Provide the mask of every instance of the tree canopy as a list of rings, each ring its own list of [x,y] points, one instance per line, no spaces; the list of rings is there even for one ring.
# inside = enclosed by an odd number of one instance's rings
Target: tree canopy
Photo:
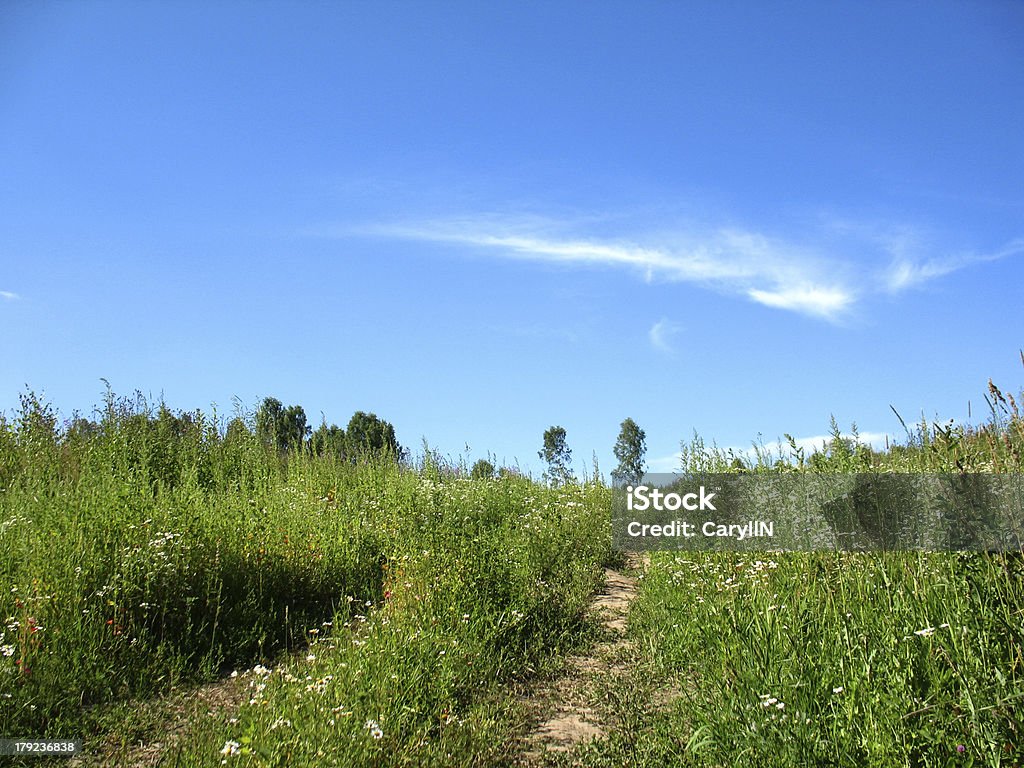
[[[273,397],[266,397],[257,411],[256,418],[257,435],[264,444],[275,448],[283,453],[293,447],[302,448],[310,431],[304,410],[300,405],[284,407],[280,400]]]
[[[481,458],[474,463],[471,470],[471,477],[474,479],[492,479],[495,475],[496,469],[493,463],[486,459]]]
[[[571,450],[568,446],[566,438],[566,430],[560,426],[553,426],[545,430],[543,448],[537,455],[547,463],[547,470],[544,474],[545,479],[553,486],[561,486],[573,478],[571,467]]]
[[[373,413],[366,413],[362,411],[356,411],[351,418],[345,431],[346,437],[346,446],[350,455],[357,456],[370,454],[383,455],[390,455],[397,458],[401,456],[401,447],[396,438],[393,426],[388,422],[381,419]]]
[[[634,484],[639,482],[645,471],[646,437],[645,432],[630,418],[626,418],[621,424],[620,432],[614,448],[614,454],[619,463],[616,469],[612,473],[613,483]]]

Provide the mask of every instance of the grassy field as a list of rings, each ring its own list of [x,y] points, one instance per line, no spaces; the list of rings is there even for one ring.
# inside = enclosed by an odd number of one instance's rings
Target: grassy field
[[[26,394],[21,410],[0,425],[0,736],[83,737],[93,757],[131,758],[132,723],[159,728],[143,714],[166,693],[217,680],[231,704],[191,714],[186,738],[166,739],[159,758],[165,765],[498,765],[518,763],[523,716],[509,691],[584,642],[589,630],[582,615],[610,552],[610,489],[598,480],[551,489],[514,473],[482,481],[427,457],[413,467],[387,457],[350,461],[267,450],[248,429],[225,434],[216,415],[180,414],[111,396],[96,422],[60,424],[51,407]],[[652,554],[629,618],[636,651],[631,677],[615,685],[672,690],[657,712],[627,690],[615,691],[618,726],[608,738],[551,761],[597,765],[1015,765],[1024,756],[1024,598],[1019,558],[978,554]],[[836,437],[820,454],[759,457],[754,467],[695,441],[683,454],[688,467],[716,471],[1021,471],[1024,427],[1014,399],[991,387],[991,420],[977,429],[922,425],[884,453]]]
[[[956,553],[690,553],[654,552],[631,615],[631,631],[642,651],[636,672],[676,692],[673,703],[652,717],[637,698],[620,691],[626,710],[619,732],[585,752],[587,765],[659,765],[1016,766],[1024,762],[1024,564],[1018,554]],[[843,440],[833,423],[834,438],[827,450],[807,457],[795,445],[783,462],[763,453],[751,471],[875,472],[1022,472],[1024,427],[1016,400],[989,384],[990,420],[978,429],[922,424],[909,433],[906,443],[881,452]],[[733,454],[711,449],[696,439],[683,454],[687,470],[721,472],[739,469]]]
[[[328,764],[445,762],[447,754],[500,754],[503,741],[493,736],[501,706],[494,687],[529,671],[579,632],[579,615],[609,555],[606,489],[596,484],[547,489],[519,476],[473,482],[430,463],[413,470],[386,458],[352,464],[295,453],[285,458],[269,453],[248,433],[222,440],[212,421],[196,413],[183,435],[169,414],[150,414],[142,402],[113,402],[93,433],[61,432],[50,409],[28,396],[19,417],[0,431],[0,573],[3,579],[0,696],[0,731],[11,736],[87,737],[111,725],[101,704],[161,694],[177,686],[240,670],[252,686],[251,699],[236,719],[188,741],[184,764],[207,764],[224,749],[263,764],[301,764],[326,757]]]
[[[1024,700],[1021,652],[1024,628],[1022,574],[1016,565],[1009,571],[1001,560],[977,555],[892,555],[838,554],[738,555],[656,553],[632,613],[632,633],[643,640],[639,669],[679,692],[671,705],[654,717],[644,716],[593,752],[589,765],[837,765],[841,766],[1014,765],[1021,759],[1020,732]]]

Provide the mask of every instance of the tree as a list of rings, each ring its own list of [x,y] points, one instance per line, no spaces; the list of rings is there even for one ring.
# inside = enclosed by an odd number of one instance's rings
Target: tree
[[[240,417],[235,417],[228,423],[225,435],[225,442],[234,443],[239,443],[247,439],[251,438],[252,434],[246,422]]]
[[[571,451],[566,442],[566,430],[560,426],[552,426],[544,432],[544,447],[537,455],[546,462],[548,468],[544,476],[553,486],[558,487],[569,481],[573,477],[571,469]]]
[[[494,464],[486,459],[481,458],[475,462],[471,470],[471,477],[474,479],[490,479],[494,477],[496,470]]]
[[[645,465],[644,459],[646,451],[645,432],[630,418],[626,418],[621,424],[620,432],[614,448],[614,454],[619,463],[616,469],[612,473],[613,482],[617,484],[637,484],[643,476]]]
[[[319,456],[330,455],[340,460],[346,456],[346,437],[345,430],[334,424],[328,425],[324,421],[319,428],[313,433],[309,441],[310,450],[315,455]]]
[[[346,437],[345,442],[349,454],[355,456],[371,454],[392,456],[397,459],[401,457],[401,447],[397,441],[393,425],[371,413],[356,411],[352,417],[345,432]]]
[[[277,446],[278,442],[277,435],[277,428],[282,419],[284,409],[282,402],[272,397],[266,397],[258,408],[256,416],[256,432],[261,442],[268,446]]]
[[[87,442],[99,437],[102,433],[102,429],[101,425],[89,419],[82,417],[76,413],[73,417],[63,437],[65,443],[70,443]]]
[[[310,433],[305,413],[301,406],[293,405],[285,408],[280,401],[272,397],[266,397],[256,413],[257,435],[264,444],[283,452],[288,450],[293,446],[302,447],[305,439]]]

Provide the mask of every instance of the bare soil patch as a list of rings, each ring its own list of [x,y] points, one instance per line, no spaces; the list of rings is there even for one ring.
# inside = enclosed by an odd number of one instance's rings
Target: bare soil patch
[[[627,636],[627,616],[637,591],[637,575],[647,564],[640,554],[628,553],[624,568],[605,568],[603,586],[595,595],[587,611],[600,627],[600,637],[584,654],[567,657],[563,674],[556,679],[539,683],[522,700],[535,725],[525,738],[521,764],[525,766],[542,766],[555,755],[570,752],[580,745],[606,736],[615,725],[614,698],[611,693],[616,683],[621,682],[632,673],[633,643]]]

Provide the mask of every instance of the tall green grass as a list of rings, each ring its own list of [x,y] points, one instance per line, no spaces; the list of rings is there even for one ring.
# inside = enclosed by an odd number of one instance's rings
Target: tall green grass
[[[651,643],[650,663],[682,691],[669,717],[679,722],[676,734],[695,765],[1010,765],[1020,759],[1024,680],[1020,654],[1024,640],[1024,582],[1019,569],[994,558],[970,554],[901,554],[671,555],[658,552],[644,582],[641,598],[633,614],[633,630]]]
[[[245,428],[224,432],[215,415],[177,414],[134,400],[109,399],[99,421],[59,424],[51,407],[26,394],[20,414],[0,425],[0,605],[5,622],[0,632],[0,730],[9,735],[81,736],[91,705],[160,693],[183,681],[198,682],[259,665],[301,663],[303,685],[329,677],[334,723],[364,737],[369,720],[381,724],[382,739],[340,740],[332,752],[343,765],[372,754],[413,755],[441,724],[459,722],[498,681],[522,674],[579,628],[581,611],[609,552],[606,489],[594,483],[553,491],[520,477],[471,481],[432,461],[413,469],[386,457],[352,463],[295,451],[285,457],[267,449]],[[238,740],[250,758],[273,762],[300,748],[274,721],[289,720],[305,734],[326,726],[320,709],[303,710],[297,702],[264,723],[268,704],[245,706],[238,726],[217,734],[193,756],[195,764],[210,765],[226,741]],[[258,693],[260,703],[296,695],[283,674]],[[303,648],[317,640],[310,662],[281,654]],[[273,738],[253,739],[263,728]]]
[[[166,765],[482,765],[514,762],[518,716],[507,686],[578,640],[583,610],[608,558],[610,491],[598,481],[551,489],[514,474],[474,480],[428,453],[416,468],[384,456],[352,463],[296,450],[283,456],[261,444],[242,420],[226,430],[218,414],[184,413],[110,395],[96,420],[61,423],[51,407],[27,393],[18,412],[0,423],[0,733],[11,736],[84,737],[95,745],[96,712],[107,705],[237,673],[242,703],[198,720],[162,757]],[[621,714],[628,727],[577,756],[593,765],[1012,765],[1021,759],[1024,700],[1024,599],[1020,559],[980,554],[723,554],[654,552],[629,621],[640,667],[679,695],[662,710]],[[781,456],[758,451],[753,461],[694,441],[684,448],[684,470],[720,472],[1021,472],[1024,428],[1015,398],[989,387],[990,420],[977,428],[923,423],[907,430],[907,441],[882,452],[843,437],[836,425],[825,449],[808,455],[792,439]]]
[[[234,765],[488,765],[510,761],[516,725],[503,685],[530,672],[547,654],[570,647],[580,629],[580,616],[598,577],[597,565],[607,555],[607,490],[597,485],[543,489],[524,479],[480,481],[437,479],[422,475],[405,487],[392,535],[397,547],[388,562],[382,602],[360,606],[349,617],[347,632],[336,632],[272,671],[260,668],[245,672],[252,698],[234,718],[213,719],[179,752],[167,755],[168,765],[206,765],[222,751]]]
[[[635,729],[619,733],[587,754],[591,765],[942,766],[1015,766],[1024,761],[1024,573],[1020,553],[762,553],[754,554],[654,552],[630,620],[646,670],[679,694],[668,709],[652,716],[634,715]],[[782,456],[758,450],[752,463],[695,439],[683,451],[684,470],[720,472],[1021,472],[1024,468],[1024,424],[1015,399],[989,383],[990,420],[975,427],[923,423],[907,431],[907,441],[881,452],[843,436],[833,421],[831,441],[820,451],[806,455],[791,438]]]

